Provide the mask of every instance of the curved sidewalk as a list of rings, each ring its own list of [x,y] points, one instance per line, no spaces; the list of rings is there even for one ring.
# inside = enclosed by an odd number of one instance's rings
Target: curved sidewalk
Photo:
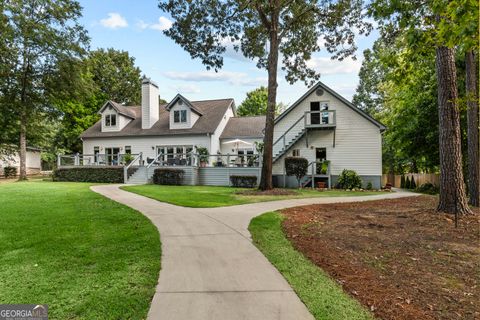
[[[149,218],[159,230],[162,244],[161,270],[158,284],[147,319],[189,320],[204,319],[234,320],[239,319],[259,320],[282,319],[300,320],[314,319],[283,277],[251,242],[248,226],[252,218],[262,213],[289,207],[319,203],[331,203],[364,201],[411,196],[416,194],[400,192],[371,196],[314,198],[285,200],[216,208],[190,208],[177,206],[165,203],[119,189],[119,185],[91,186],[91,190],[139,211]]]

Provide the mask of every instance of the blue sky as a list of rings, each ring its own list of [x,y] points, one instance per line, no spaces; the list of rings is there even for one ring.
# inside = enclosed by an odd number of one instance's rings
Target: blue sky
[[[157,7],[158,0],[80,0],[83,10],[82,22],[89,32],[92,49],[110,47],[128,51],[144,74],[151,78],[159,84],[161,97],[169,101],[179,92],[191,100],[226,98],[234,98],[238,106],[245,97],[245,93],[267,83],[267,71],[256,68],[254,61],[245,59],[242,55],[231,50],[227,50],[223,69],[218,73],[206,70],[199,60],[192,60],[184,50],[161,32],[171,24],[171,18]],[[371,47],[378,34],[374,31],[370,36],[358,38],[357,60],[331,61],[326,50],[315,54],[311,63],[321,75],[321,80],[346,98],[351,100],[358,82],[358,73],[361,63],[363,50]],[[308,89],[303,83],[288,84],[280,73],[278,81],[278,101],[290,105]]]

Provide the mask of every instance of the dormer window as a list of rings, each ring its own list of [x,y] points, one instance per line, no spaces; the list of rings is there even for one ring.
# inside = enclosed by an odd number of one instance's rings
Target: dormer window
[[[175,110],[174,113],[174,123],[186,123],[187,121],[187,110]]]
[[[116,115],[114,114],[109,114],[105,116],[105,126],[107,127],[111,127],[116,126]]]

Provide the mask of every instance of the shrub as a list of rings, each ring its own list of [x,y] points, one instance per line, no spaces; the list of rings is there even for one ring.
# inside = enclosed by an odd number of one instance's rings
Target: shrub
[[[411,188],[411,184],[409,176],[407,176],[405,183],[404,189],[405,187],[405,189],[409,189]]]
[[[123,163],[127,165],[129,164],[135,159],[133,155],[131,154],[125,154],[123,157]]]
[[[406,180],[405,182],[405,177],[403,174],[401,177],[400,188],[404,189],[405,188]]]
[[[153,182],[154,184],[165,185],[181,185],[183,181],[184,174],[184,170],[179,169],[167,168],[159,168],[154,170],[153,178]]]
[[[423,193],[427,194],[434,195],[439,193],[439,188],[431,183],[427,182],[428,183],[425,183],[415,189],[416,192]]]
[[[415,189],[416,187],[416,183],[414,177],[412,176],[411,178],[410,189]]]
[[[4,167],[4,174],[5,178],[15,177],[17,174],[17,168],[12,166],[8,166]]]
[[[366,190],[372,190],[373,188],[372,182],[368,181],[370,182],[367,183]]]
[[[244,175],[232,175],[231,174],[230,179],[232,186],[236,187],[240,187],[253,188],[256,186],[257,182],[257,176],[248,175],[242,176]]]
[[[316,171],[317,174],[327,174],[328,170],[328,169],[330,162],[329,160],[326,160],[322,162],[317,162]]]
[[[338,184],[340,188],[345,189],[361,188],[362,187],[362,183],[361,179],[357,173],[353,170],[350,170],[344,169],[340,175],[338,179]]]
[[[197,153],[199,157],[199,161],[202,163],[204,163],[208,162],[209,158],[209,153],[207,148],[205,147],[197,146],[196,149]]]
[[[308,166],[308,160],[302,157],[286,157],[285,160],[285,164],[286,174],[289,176],[295,176],[298,182],[298,186],[300,187],[300,182],[303,177],[307,174]]]
[[[52,174],[53,181],[63,181],[82,182],[105,183],[124,183],[123,169],[122,167],[116,168],[94,167],[76,167],[74,168],[59,168],[53,171],[53,176]]]

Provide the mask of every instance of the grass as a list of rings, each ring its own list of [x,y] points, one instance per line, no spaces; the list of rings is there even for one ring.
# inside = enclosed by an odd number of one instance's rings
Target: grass
[[[185,207],[204,208],[228,206],[259,202],[299,198],[324,197],[357,196],[363,196],[379,194],[382,192],[352,191],[348,192],[341,190],[337,190],[319,191],[310,189],[294,190],[295,195],[247,195],[237,194],[236,192],[243,189],[228,187],[200,186],[183,186],[138,185],[134,186],[129,186],[121,187],[122,189],[164,202]]]
[[[138,212],[101,196],[89,190],[89,184],[76,183],[28,182],[18,182],[0,185],[0,219],[0,302],[5,303],[49,304],[49,319],[145,319],[157,284],[161,251],[158,231],[149,220]]]
[[[276,212],[270,212],[257,217],[252,220],[249,227],[254,243],[263,253],[272,264],[279,270],[295,291],[316,319],[328,320],[353,319],[373,319],[372,314],[368,311],[355,300],[343,291],[341,287],[322,270],[316,266],[299,252],[295,250],[291,244],[286,238],[281,228],[282,216]]]

